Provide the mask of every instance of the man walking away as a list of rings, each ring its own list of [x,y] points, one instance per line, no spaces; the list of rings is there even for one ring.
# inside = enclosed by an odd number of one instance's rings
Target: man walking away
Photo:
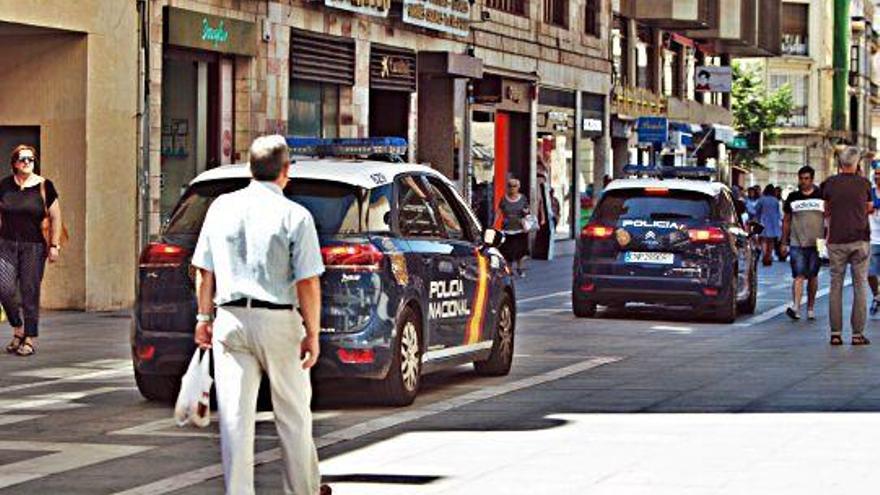
[[[815,319],[815,304],[820,266],[820,262],[815,240],[824,236],[824,204],[821,191],[814,185],[815,171],[811,166],[803,166],[798,173],[798,190],[789,194],[784,204],[783,235],[782,240],[783,246],[790,246],[789,252],[793,281],[792,294],[793,298],[791,306],[785,312],[793,320],[800,320],[800,307],[805,281],[807,285],[807,318],[811,320]]]
[[[873,296],[873,300],[870,309],[870,314],[874,317],[880,310],[880,168],[873,170],[874,186],[872,190],[872,196],[874,211],[870,216],[871,240],[871,255],[868,280]]]
[[[852,345],[866,345],[870,343],[864,333],[867,316],[866,299],[867,272],[870,249],[870,231],[868,217],[874,211],[870,182],[858,175],[860,153],[857,147],[848,147],[839,153],[839,173],[826,181],[822,188],[826,216],[828,220],[828,247],[831,276],[829,307],[831,331],[830,345],[841,345],[843,320],[842,303],[844,278],[847,264],[851,270],[854,299],[851,316],[852,334]]]
[[[196,343],[203,348],[213,348],[216,390],[219,408],[222,457],[227,495],[254,494],[254,443],[257,397],[262,374],[268,375],[277,430],[280,437],[284,471],[283,490],[285,494],[306,495],[330,494],[329,486],[319,486],[318,458],[312,435],[310,370],[319,356],[320,277],[324,269],[314,222],[308,211],[286,198],[282,192],[288,181],[289,162],[287,146],[283,137],[277,135],[257,138],[250,148],[250,167],[254,180],[244,189],[218,197],[209,208],[191,263],[199,269],[197,326],[195,332]]]

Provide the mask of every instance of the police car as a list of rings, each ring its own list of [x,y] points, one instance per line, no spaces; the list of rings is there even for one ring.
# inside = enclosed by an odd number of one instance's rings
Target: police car
[[[410,404],[417,394],[422,374],[442,368],[472,362],[478,374],[507,375],[512,364],[516,310],[513,278],[497,248],[502,236],[494,230],[483,231],[472,211],[445,177],[425,166],[344,158],[311,158],[295,159],[285,195],[308,209],[314,217],[326,270],[322,277],[321,356],[313,374],[318,380],[336,377],[372,378],[389,405]],[[221,166],[203,173],[191,182],[169,219],[159,242],[146,246],[139,259],[139,278],[131,344],[136,381],[142,395],[152,400],[173,399],[194,347],[193,334],[196,312],[195,273],[189,261],[209,204],[220,195],[245,187],[251,178],[247,164]],[[360,141],[353,143],[308,144],[304,146],[325,155],[336,146],[337,154],[362,153],[371,145]]]
[[[733,322],[739,313],[750,314],[755,311],[757,291],[756,252],[730,190],[724,184],[704,180],[712,170],[688,166],[662,170],[627,167],[636,177],[612,181],[605,190],[589,222],[581,231],[575,256],[572,295],[573,312],[580,317],[595,317],[597,305],[621,307],[627,303],[643,303],[693,306],[700,313],[721,322]]]

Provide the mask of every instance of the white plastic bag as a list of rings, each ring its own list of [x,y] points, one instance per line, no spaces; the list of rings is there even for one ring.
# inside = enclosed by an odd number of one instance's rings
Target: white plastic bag
[[[531,214],[528,214],[523,217],[522,222],[522,227],[525,232],[536,232],[539,228],[538,222],[535,216]]]
[[[210,372],[210,358],[211,354],[209,350],[203,352],[197,348],[185,373],[182,378],[180,390],[174,409],[174,418],[178,426],[182,427],[188,424],[192,424],[203,429],[210,424],[210,393],[213,382]]]

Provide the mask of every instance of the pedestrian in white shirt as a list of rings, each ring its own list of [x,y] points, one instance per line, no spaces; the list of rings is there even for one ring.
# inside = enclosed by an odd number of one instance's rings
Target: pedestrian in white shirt
[[[870,232],[871,255],[868,280],[873,295],[873,299],[870,309],[870,315],[876,315],[880,309],[880,169],[873,170],[874,182],[874,186],[872,190],[872,197],[874,205],[874,212],[869,217],[871,233]]]
[[[286,495],[327,495],[332,492],[328,486],[321,486],[317,453],[312,436],[310,368],[316,363],[319,353],[320,286],[319,279],[324,269],[314,222],[309,211],[283,196],[290,165],[288,148],[282,135],[258,137],[250,148],[250,167],[254,180],[244,189],[218,197],[208,210],[191,263],[199,270],[198,313],[194,339],[201,348],[213,348],[216,391],[219,408],[222,455],[226,490],[229,495],[254,494],[254,443],[257,397],[263,372],[269,376],[277,432],[280,436],[284,470],[283,488]]]

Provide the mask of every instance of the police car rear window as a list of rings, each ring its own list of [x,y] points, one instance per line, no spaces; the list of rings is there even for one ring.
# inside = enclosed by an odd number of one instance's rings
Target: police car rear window
[[[387,185],[367,191],[352,185],[330,181],[301,179],[290,182],[285,191],[286,196],[308,209],[313,216],[318,233],[322,235],[339,235],[369,232],[385,232],[389,230],[386,213],[390,211],[391,186]],[[209,206],[219,195],[232,192],[247,186],[249,179],[228,179],[195,184],[188,190],[180,201],[165,229],[165,236],[197,236],[200,231]]]
[[[604,194],[594,215],[594,221],[612,225],[624,219],[677,220],[705,220],[712,218],[712,205],[710,196],[695,192],[658,189],[654,191],[647,191],[643,189],[612,190]]]

